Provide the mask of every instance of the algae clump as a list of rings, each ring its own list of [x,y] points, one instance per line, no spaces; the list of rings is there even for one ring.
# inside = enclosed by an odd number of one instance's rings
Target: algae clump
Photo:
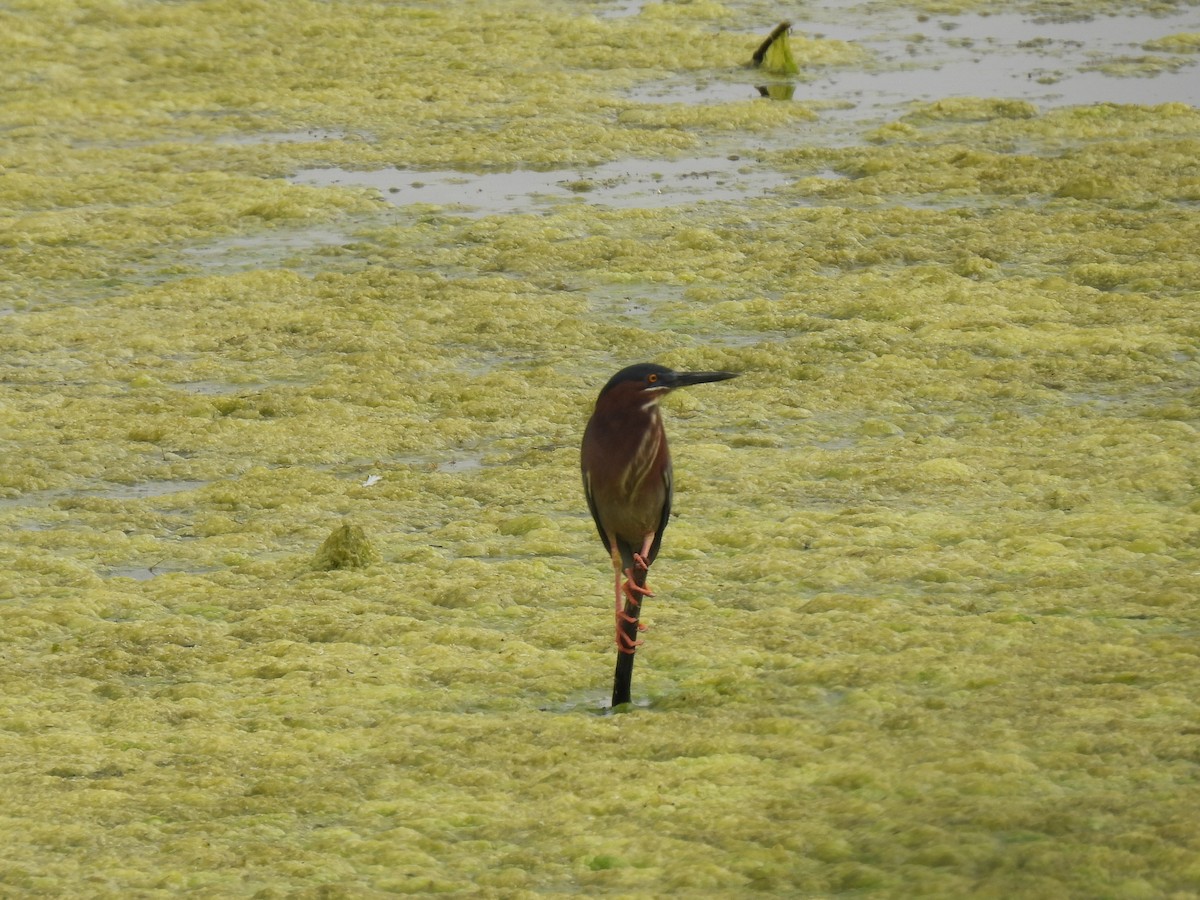
[[[346,523],[335,529],[322,544],[314,556],[313,567],[319,570],[327,570],[363,568],[378,560],[378,554],[363,528],[356,524]]]

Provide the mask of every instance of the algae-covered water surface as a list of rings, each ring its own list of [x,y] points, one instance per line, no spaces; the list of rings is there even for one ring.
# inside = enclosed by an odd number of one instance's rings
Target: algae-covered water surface
[[[784,10],[763,2],[336,2],[16,0],[0,8],[0,752],[0,895],[83,896],[708,896],[1185,897],[1200,894],[1200,449],[1200,110],[1200,10],[1191,2],[820,3]],[[743,375],[673,395],[663,404],[675,454],[676,510],[654,570],[629,712],[606,710],[613,660],[611,573],[578,484],[578,441],[598,389],[617,368],[642,360]],[[743,65],[784,15],[799,74],[775,75]]]

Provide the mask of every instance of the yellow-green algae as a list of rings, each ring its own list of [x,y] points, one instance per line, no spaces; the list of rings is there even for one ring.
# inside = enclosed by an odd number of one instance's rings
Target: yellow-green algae
[[[1188,32],[1186,33],[1179,33],[1148,41],[1143,45],[1146,50],[1182,53],[1193,53],[1200,52],[1200,33]]]
[[[377,561],[377,554],[371,541],[362,527],[351,523],[345,523],[334,530],[318,548],[313,561],[314,568],[321,570],[360,568]]]
[[[998,97],[917,105],[850,146],[779,133],[807,115],[780,103],[728,105],[743,127],[776,140],[760,157],[797,180],[773,199],[640,210],[565,204],[548,214],[459,219],[433,208],[394,212],[367,191],[303,188],[276,177],[304,164],[559,165],[707,147],[731,131],[712,109],[667,108],[665,122],[618,92],[670,69],[737,66],[754,40],[728,31],[739,4],[656,4],[628,20],[581,18],[572,5],[511,3],[15,3],[4,9],[0,271],[0,639],[3,655],[3,893],[105,896],[373,896],[387,893],[661,895],[1191,896],[1200,890],[1197,473],[1200,115],[1188,106],[1103,106],[1045,112]],[[649,708],[599,718],[612,661],[607,564],[582,505],[575,445],[597,387],[619,364],[638,359],[745,372],[737,382],[668,399],[680,513],[668,531],[634,688]],[[286,266],[216,276],[184,249],[225,236],[327,223],[355,241]],[[369,567],[314,571],[312,550],[349,517],[374,539],[379,559]],[[302,128],[347,135],[313,143],[213,143],[212,137]]]

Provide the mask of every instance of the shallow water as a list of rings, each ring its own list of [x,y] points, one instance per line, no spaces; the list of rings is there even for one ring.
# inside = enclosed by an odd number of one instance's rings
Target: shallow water
[[[930,101],[959,96],[989,96],[1025,99],[1049,107],[1105,102],[1154,104],[1170,102],[1200,103],[1200,83],[1194,54],[1157,54],[1168,66],[1146,66],[1143,77],[1117,75],[1102,69],[1123,60],[1142,60],[1155,54],[1144,45],[1169,35],[1200,31],[1200,11],[1186,9],[1164,16],[1101,15],[1061,22],[1040,14],[991,13],[986,15],[918,16],[901,12],[872,14],[869,24],[826,21],[798,22],[796,27],[820,36],[858,42],[872,51],[879,68],[868,73],[840,73],[805,86],[803,96],[818,99],[850,99],[869,109],[916,101]]]
[[[367,186],[381,191],[389,202],[399,206],[423,203],[458,208],[473,216],[532,211],[559,203],[574,201],[620,208],[656,208],[675,204],[750,198],[788,181],[781,173],[751,168],[736,154],[723,157],[688,158],[679,160],[627,160],[582,169],[541,172],[522,170],[479,174],[450,170],[435,171],[392,169],[358,172],[337,168],[306,169],[291,177],[298,183],[322,186],[337,185]]]
[[[353,237],[348,233],[323,227],[301,227],[251,236],[225,238],[185,248],[183,258],[210,273],[230,273],[249,270],[268,264],[274,266],[286,265],[304,271],[319,271],[320,264],[312,259],[312,249],[335,248],[352,243]]]

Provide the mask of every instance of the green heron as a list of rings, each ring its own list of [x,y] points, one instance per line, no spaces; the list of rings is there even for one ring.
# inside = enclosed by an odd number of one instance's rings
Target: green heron
[[[614,375],[602,389],[584,433],[581,452],[582,478],[588,505],[605,548],[610,554],[615,573],[616,644],[619,651],[617,689],[614,693],[614,706],[628,701],[628,674],[632,667],[632,656],[642,642],[635,637],[643,627],[638,621],[641,596],[654,596],[646,585],[646,573],[658,553],[671,510],[672,496],[672,465],[659,405],[661,398],[675,388],[735,378],[737,373],[721,372],[680,373],[660,365],[645,363],[626,367]],[[622,664],[626,670],[624,693],[620,688]]]

